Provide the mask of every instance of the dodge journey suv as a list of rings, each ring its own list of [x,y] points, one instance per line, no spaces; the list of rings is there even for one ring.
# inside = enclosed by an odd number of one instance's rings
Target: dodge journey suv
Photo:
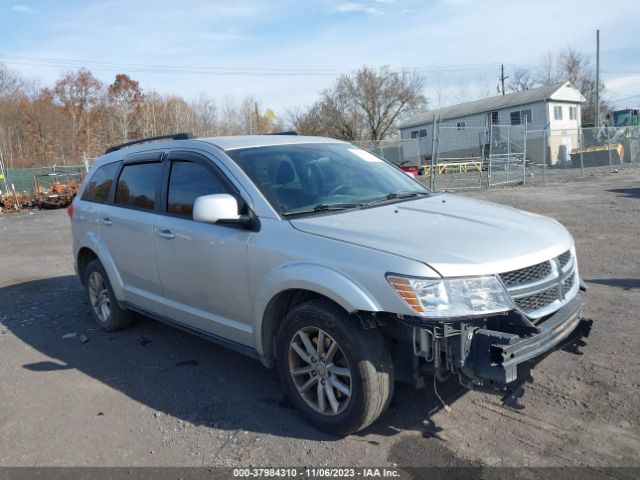
[[[184,329],[251,356],[276,369],[286,396],[313,425],[340,436],[355,432],[373,423],[390,403],[396,380],[422,386],[426,378],[456,377],[464,387],[508,393],[529,377],[530,368],[548,353],[583,335],[578,265],[572,236],[557,221],[511,208],[432,191],[395,166],[351,144],[327,138],[281,135],[222,137],[193,139],[185,133],[130,142],[110,149],[92,167],[70,208],[76,270],[86,290],[96,322],[107,331],[127,327],[134,311]]]

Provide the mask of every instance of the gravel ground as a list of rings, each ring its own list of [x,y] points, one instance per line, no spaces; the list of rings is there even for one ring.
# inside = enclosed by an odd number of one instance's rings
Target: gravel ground
[[[640,304],[640,268],[638,248],[640,233],[640,171],[540,187],[474,193],[469,195],[556,217],[575,235],[581,272],[589,287],[584,314],[595,322],[583,356],[556,351],[533,371],[534,383],[526,387],[522,411],[505,408],[495,396],[461,390],[453,382],[441,389],[453,408],[449,414],[440,409],[430,388],[419,391],[399,385],[392,405],[376,424],[360,434],[340,440],[311,428],[282,398],[274,375],[255,361],[144,317],[127,330],[109,334],[94,328],[85,295],[73,272],[69,223],[65,211],[40,211],[0,216],[0,466],[243,466],[252,465],[503,466],[640,466],[640,326],[636,317]],[[71,332],[87,336],[87,343],[61,337]]]

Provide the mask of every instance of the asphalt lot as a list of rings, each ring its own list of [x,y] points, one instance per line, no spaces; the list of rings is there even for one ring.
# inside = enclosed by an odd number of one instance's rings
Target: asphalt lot
[[[275,376],[255,361],[144,317],[127,330],[106,334],[93,326],[86,297],[73,271],[68,218],[65,211],[40,211],[0,216],[0,466],[238,466],[255,465],[526,466],[639,466],[640,445],[640,293],[640,170],[592,178],[545,187],[521,188],[468,194],[554,217],[567,226],[576,239],[581,274],[589,286],[584,315],[595,323],[583,356],[557,351],[538,366],[522,400],[523,411],[502,407],[499,398],[478,392],[464,392],[453,383],[441,389],[454,409],[449,413],[440,410],[430,387],[420,391],[399,385],[392,406],[375,425],[361,433],[341,440],[317,431],[283,400]],[[88,342],[61,338],[69,332],[87,336]]]

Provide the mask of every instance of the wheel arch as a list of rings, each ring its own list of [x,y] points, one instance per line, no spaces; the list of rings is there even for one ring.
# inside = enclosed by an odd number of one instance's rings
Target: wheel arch
[[[308,264],[295,264],[279,268],[261,282],[262,286],[256,298],[254,313],[256,319],[255,340],[256,348],[267,366],[273,366],[274,340],[281,322],[292,309],[304,302],[317,298],[323,298],[335,304],[349,314],[359,311],[383,311],[377,301],[361,286],[340,272],[324,266]]]
[[[122,287],[123,283],[115,263],[102,239],[96,233],[89,233],[83,239],[79,246],[78,252],[76,256],[76,264],[79,277],[84,286],[84,270],[90,261],[97,259],[102,265],[109,278],[112,289],[117,300],[124,300],[124,296]]]

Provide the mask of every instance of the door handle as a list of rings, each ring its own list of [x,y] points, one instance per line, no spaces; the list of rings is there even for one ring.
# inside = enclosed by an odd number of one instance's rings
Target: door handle
[[[104,219],[103,217],[102,223],[107,226],[111,226],[113,223],[109,217],[105,217]]]
[[[169,230],[167,229],[161,229],[163,230],[159,230],[156,232],[158,237],[165,239],[173,239],[175,238],[175,234]]]

